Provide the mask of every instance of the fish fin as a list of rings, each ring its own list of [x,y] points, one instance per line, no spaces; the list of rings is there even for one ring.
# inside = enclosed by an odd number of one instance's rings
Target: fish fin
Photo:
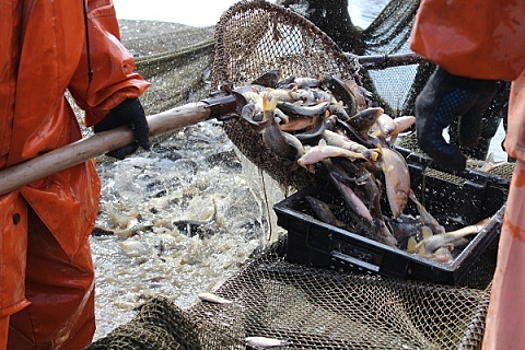
[[[323,152],[326,149],[327,145],[326,140],[322,138],[319,141],[318,145],[319,151]]]
[[[262,99],[263,111],[271,111],[275,110],[276,107],[279,100],[278,97],[274,96],[273,95],[269,101],[268,98],[267,94],[265,94]]]
[[[421,232],[423,239],[428,239],[428,238],[433,236],[433,232],[432,231],[428,226],[424,225],[421,229]]]
[[[370,162],[376,162],[379,156],[379,154],[376,150],[372,149],[368,149],[361,152],[362,156],[363,154],[364,159]]]
[[[417,243],[416,239],[412,236],[408,239],[407,244],[407,252],[411,253],[415,253],[417,248],[418,243]]]
[[[382,156],[383,152],[383,148],[381,144],[379,143],[376,144],[376,146],[378,151]]]

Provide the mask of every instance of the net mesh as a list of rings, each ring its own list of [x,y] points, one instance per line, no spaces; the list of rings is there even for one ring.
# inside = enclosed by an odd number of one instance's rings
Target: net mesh
[[[134,319],[90,345],[88,349],[245,349],[245,337],[261,336],[288,341],[282,348],[326,349],[479,349],[483,335],[485,318],[490,294],[490,284],[475,288],[441,285],[392,279],[371,274],[349,273],[300,266],[286,262],[287,239],[285,235],[272,245],[254,252],[249,262],[215,292],[233,303],[219,304],[202,301],[184,311],[164,297],[157,297],[140,306]],[[291,75],[317,77],[319,73],[329,73],[364,84],[374,95],[373,101],[383,100],[400,111],[393,114],[409,114],[415,93],[419,90],[433,68],[429,63],[392,68],[389,73],[364,71],[315,25],[291,10],[262,1],[240,1],[224,13],[216,28],[191,28],[170,24],[159,24],[158,32],[141,35],[140,26],[132,21],[121,25],[125,45],[137,56],[137,70],[154,84],[141,98],[147,114],[159,112],[178,105],[199,100],[224,84],[245,85],[270,69],[279,68],[284,76]],[[360,34],[367,50],[356,55],[391,54],[406,51],[408,35],[419,1],[392,0],[374,22]],[[228,119],[223,125],[226,134],[248,159],[284,185],[300,188],[312,183],[312,178],[304,171],[292,172],[286,161],[267,151],[257,134],[239,119]],[[475,274],[490,275],[494,268],[497,245],[496,240],[483,254]],[[510,178],[512,167],[490,169],[496,175]],[[408,149],[417,149],[412,138],[407,138]]]
[[[203,301],[186,310],[181,309],[164,297],[157,297],[139,307],[138,315],[128,324],[118,327],[107,336],[91,345],[89,349],[245,349],[245,337],[262,336],[290,342],[282,348],[315,349],[479,349],[484,329],[484,323],[489,297],[489,289],[475,289],[397,280],[368,274],[347,273],[304,267],[289,263],[283,258],[286,236],[263,251],[256,253],[244,268],[214,293],[233,302],[228,304],[217,304]]]

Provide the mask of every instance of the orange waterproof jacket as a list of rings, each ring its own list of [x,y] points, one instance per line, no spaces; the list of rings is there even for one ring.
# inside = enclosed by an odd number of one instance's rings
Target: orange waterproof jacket
[[[515,80],[525,66],[525,56],[522,51],[525,46],[525,3],[521,0],[487,0],[474,2],[462,0],[421,0],[410,40],[411,49],[434,62],[453,74],[473,78],[499,80]]]
[[[82,137],[76,117],[64,94],[68,89],[78,105],[85,110],[85,122],[88,127],[101,120],[108,111],[126,99],[138,97],[149,85],[134,70],[134,59],[119,41],[119,31],[112,0],[87,0],[87,9],[90,61],[93,72],[93,82],[88,81],[88,60],[82,0],[10,0],[0,2],[0,169],[16,164],[77,140]],[[30,205],[53,234],[68,255],[73,256],[90,233],[97,215],[100,185],[93,161],[65,170],[0,197],[0,317],[16,312],[26,304],[23,285],[24,255],[23,246],[20,242],[27,232],[19,223],[25,201]]]

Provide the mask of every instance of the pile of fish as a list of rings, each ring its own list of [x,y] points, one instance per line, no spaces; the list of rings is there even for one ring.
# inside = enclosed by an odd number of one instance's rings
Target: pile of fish
[[[241,94],[245,103],[240,117],[260,134],[267,150],[291,162],[293,167],[302,167],[305,171],[326,178],[345,203],[346,219],[336,218],[332,210],[335,205],[310,196],[307,201],[316,218],[325,222],[348,230],[392,247],[399,248],[401,239],[413,238],[406,247],[409,252],[444,262],[452,261],[451,248],[465,236],[480,231],[468,229],[452,235],[453,240],[418,201],[411,191],[409,170],[405,158],[393,146],[399,134],[408,130],[415,122],[415,116],[404,116],[393,118],[386,114],[381,107],[370,107],[370,93],[353,80],[345,81],[329,74],[322,74],[317,78],[288,76],[282,80],[280,70],[276,69],[266,73],[248,85],[231,89],[232,93]],[[402,213],[411,198],[420,211],[419,217],[411,221],[411,229],[407,231],[406,218]],[[385,192],[389,208],[383,213],[381,198]],[[427,240],[432,240],[433,244],[427,244]]]

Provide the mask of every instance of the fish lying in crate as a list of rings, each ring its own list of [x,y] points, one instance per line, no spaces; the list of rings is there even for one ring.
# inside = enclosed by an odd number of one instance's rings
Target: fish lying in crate
[[[357,271],[380,274],[390,277],[483,288],[490,282],[495,262],[496,249],[508,191],[509,182],[505,179],[470,170],[457,174],[450,174],[443,170],[431,168],[429,158],[403,149],[396,149],[406,158],[411,180],[410,199],[402,213],[396,219],[391,215],[387,201],[383,196],[380,201],[385,224],[398,243],[393,247],[379,242],[372,236],[360,233],[353,218],[335,186],[329,182],[307,187],[274,205],[279,225],[288,231],[286,257],[288,261],[304,265],[346,271]],[[323,212],[313,206],[325,207]]]

